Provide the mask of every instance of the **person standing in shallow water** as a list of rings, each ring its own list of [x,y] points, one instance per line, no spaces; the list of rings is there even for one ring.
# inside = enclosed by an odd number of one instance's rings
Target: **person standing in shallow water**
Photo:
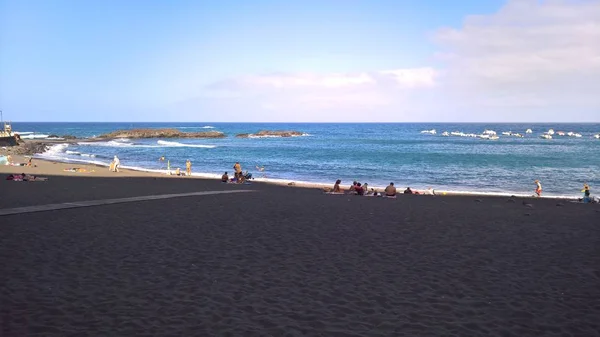
[[[541,197],[542,191],[542,186],[539,180],[535,180],[534,183],[536,184],[536,188],[535,193],[537,196],[537,197]]]
[[[192,165],[190,160],[188,159],[186,162],[186,176],[191,176],[191,167]]]

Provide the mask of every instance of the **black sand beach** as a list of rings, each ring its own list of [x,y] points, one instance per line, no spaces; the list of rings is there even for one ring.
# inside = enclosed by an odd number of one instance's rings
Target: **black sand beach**
[[[256,184],[237,186],[199,179],[139,178],[89,178],[52,176],[48,182],[0,182],[2,208],[131,196],[249,188],[256,193],[200,196],[23,214],[0,217],[0,332],[2,336],[491,336],[600,336],[600,210],[598,206],[529,198],[530,207],[502,198],[403,196],[395,200],[341,195],[325,195],[316,190]]]

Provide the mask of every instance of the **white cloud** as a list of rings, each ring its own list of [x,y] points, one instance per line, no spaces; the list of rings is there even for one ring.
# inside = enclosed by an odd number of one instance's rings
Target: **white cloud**
[[[393,84],[401,88],[407,88],[430,87],[435,84],[436,71],[432,68],[415,68],[411,69],[399,69],[379,71],[344,74],[338,73],[285,73],[265,75],[254,75],[231,79],[216,83],[210,86],[211,89],[230,90],[235,90],[252,88],[265,89],[263,88],[290,89],[307,88],[326,89],[368,87]]]
[[[437,69],[430,67],[369,71],[350,73],[284,73],[245,76],[215,83],[207,88],[213,98],[225,93],[234,94],[241,102],[246,94],[248,106],[264,121],[289,114],[289,121],[546,121],[600,121],[600,95],[596,86],[600,81],[600,0],[561,0],[549,1],[527,0],[511,0],[496,13],[466,17],[461,28],[441,28],[434,33],[433,40],[440,50],[436,55],[442,66]]]
[[[533,106],[547,107],[552,119],[570,120],[567,116],[580,109],[580,115],[569,115],[573,118],[587,121],[595,109],[600,109],[600,97],[595,89],[591,90],[600,80],[600,1],[542,1],[512,0],[495,14],[484,16],[468,16],[462,28],[444,28],[437,32],[434,39],[444,51],[438,54],[446,66],[446,76],[443,80],[443,86],[455,96],[462,97],[469,96],[474,106],[480,105],[502,109],[508,106],[522,109],[524,119],[548,118],[547,115],[537,115],[527,109]],[[600,111],[596,110],[597,116],[591,120],[600,120]],[[563,110],[569,105],[570,111]]]

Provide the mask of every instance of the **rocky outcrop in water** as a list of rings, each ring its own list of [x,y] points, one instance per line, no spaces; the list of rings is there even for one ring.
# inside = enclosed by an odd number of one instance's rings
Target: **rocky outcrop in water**
[[[183,132],[176,129],[132,129],[130,130],[119,130],[99,136],[98,138],[106,139],[125,138],[137,139],[146,138],[223,138],[226,136],[221,132],[214,131],[202,132]]]
[[[305,134],[305,133],[297,131],[277,131],[263,130],[256,133],[252,134],[245,133],[236,135],[237,138],[243,138],[264,137],[290,137],[301,136]]]
[[[48,149],[48,145],[46,143],[33,141],[27,141],[23,142],[20,142],[19,145],[13,146],[8,147],[0,149],[0,155],[32,155],[42,153]]]
[[[73,140],[77,139],[77,137],[70,135],[63,135],[61,136],[52,134],[47,137],[51,139],[56,138],[58,138],[66,140]]]

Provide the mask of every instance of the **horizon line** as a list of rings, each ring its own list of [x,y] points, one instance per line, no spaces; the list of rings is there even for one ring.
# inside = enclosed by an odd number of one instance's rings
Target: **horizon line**
[[[526,124],[548,124],[552,123],[567,124],[600,124],[600,121],[585,121],[577,122],[555,121],[536,122],[522,121],[508,121],[504,122],[494,121],[495,122],[477,121],[433,122],[431,121],[427,122],[423,121],[413,122],[373,122],[367,121],[345,122],[274,122],[270,121],[250,122],[220,122],[214,121],[210,122],[206,121],[189,122],[179,121],[3,121],[9,123],[91,123],[104,124],[125,123],[129,123],[133,124],[138,123],[152,123],[156,124],[161,123],[175,124],[173,123],[186,124],[199,124],[203,123],[224,124]]]

